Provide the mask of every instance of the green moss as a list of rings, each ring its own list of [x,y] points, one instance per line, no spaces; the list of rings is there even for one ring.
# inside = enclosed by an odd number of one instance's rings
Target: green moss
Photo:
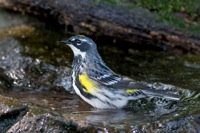
[[[164,0],[161,2],[157,0],[138,0],[137,3],[138,6],[141,6],[146,8],[153,12],[157,13],[160,17],[160,20],[167,24],[180,28],[191,31],[198,32],[200,29],[200,24],[197,23],[200,21],[200,20],[198,17],[200,7],[199,4],[200,2],[196,0],[192,0],[188,1],[184,0]]]
[[[12,108],[15,107],[21,106],[22,104],[18,101],[11,98],[0,95],[0,100],[2,105],[3,104]]]
[[[189,31],[197,34],[200,30],[200,20],[198,16],[199,16],[200,12],[200,2],[197,0],[189,0],[191,1],[185,0],[161,0],[163,1],[155,0],[139,0],[132,2],[131,2],[127,0],[104,0],[103,2],[111,4],[114,4],[122,6],[130,9],[133,8],[137,7],[141,7],[145,8],[154,13],[157,15],[159,19],[156,21],[160,21],[168,25],[171,25],[172,27],[181,29],[185,31]],[[97,0],[92,0],[97,3],[101,2],[103,1]]]
[[[0,39],[7,37],[11,37],[9,36],[15,37],[24,38],[28,36],[31,36],[34,32],[35,31],[34,27],[29,26],[25,25],[21,25],[19,26],[15,26],[11,28],[4,29],[2,30],[1,28],[0,33]]]

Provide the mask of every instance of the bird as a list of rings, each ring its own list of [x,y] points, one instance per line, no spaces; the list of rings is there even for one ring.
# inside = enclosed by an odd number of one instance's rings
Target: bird
[[[66,40],[60,41],[68,46],[72,49],[74,56],[72,66],[72,86],[77,94],[86,102],[95,108],[100,109],[112,109],[123,108],[127,105],[129,101],[150,97],[159,97],[167,99],[179,101],[180,97],[176,94],[171,94],[161,91],[153,89],[139,82],[127,77],[121,75],[116,73],[108,67],[101,57],[97,49],[96,43],[90,38],[83,35],[75,35]]]

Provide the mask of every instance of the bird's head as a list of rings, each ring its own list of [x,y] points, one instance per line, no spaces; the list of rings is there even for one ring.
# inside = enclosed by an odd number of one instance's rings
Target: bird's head
[[[70,37],[68,40],[60,41],[63,43],[67,44],[72,50],[75,56],[79,56],[79,55],[83,57],[87,54],[89,53],[93,53],[95,51],[96,53],[96,46],[95,42],[91,39],[85,36],[81,35],[78,35]]]

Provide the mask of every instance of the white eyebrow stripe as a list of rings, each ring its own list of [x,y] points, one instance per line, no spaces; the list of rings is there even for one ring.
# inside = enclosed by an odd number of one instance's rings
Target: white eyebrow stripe
[[[80,39],[81,41],[86,42],[88,40],[86,39],[82,38],[84,39]]]

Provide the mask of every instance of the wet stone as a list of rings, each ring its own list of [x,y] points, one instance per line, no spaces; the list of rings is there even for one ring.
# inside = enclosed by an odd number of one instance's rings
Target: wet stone
[[[93,130],[94,132],[95,128],[94,127],[82,128],[78,127],[78,124],[70,120],[65,120],[59,116],[56,117],[51,115],[46,109],[46,111],[40,108],[35,107],[31,105],[24,105],[17,101],[8,97],[0,96],[1,100],[0,109],[0,130],[2,133],[6,132],[10,133],[13,132],[17,133],[26,132],[50,132],[54,133],[61,132],[65,133],[66,132],[89,132]],[[42,113],[36,113],[36,110],[43,110]]]
[[[70,132],[77,131],[77,125],[74,123],[70,121],[65,121],[51,116],[47,114],[48,115],[43,115],[35,117],[27,117],[21,120],[8,130],[8,132],[13,132],[17,133],[22,132],[49,132],[54,133],[61,132],[65,133]]]
[[[10,128],[25,115],[28,109],[26,106],[19,106],[21,107],[12,108],[8,111],[4,113],[3,112],[0,116],[0,125],[1,129],[0,127],[1,132],[4,132]]]

